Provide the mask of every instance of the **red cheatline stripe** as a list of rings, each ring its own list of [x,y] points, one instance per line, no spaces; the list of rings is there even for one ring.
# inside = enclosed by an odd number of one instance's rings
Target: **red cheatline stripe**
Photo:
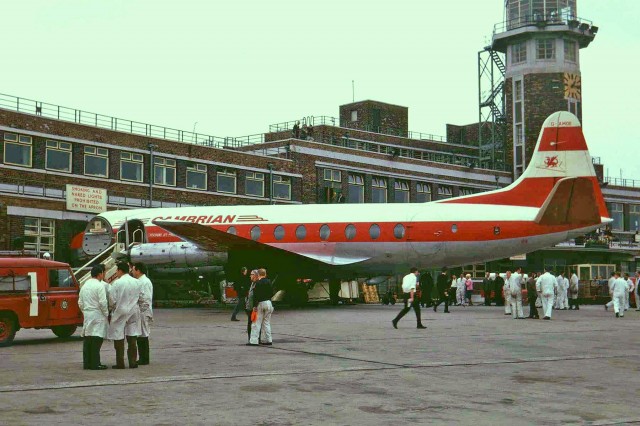
[[[548,127],[543,129],[541,142],[538,151],[587,151],[588,149],[581,127]]]

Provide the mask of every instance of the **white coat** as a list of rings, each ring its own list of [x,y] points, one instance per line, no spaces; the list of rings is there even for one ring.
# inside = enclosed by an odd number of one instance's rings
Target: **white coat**
[[[83,314],[84,318],[82,336],[93,336],[105,338],[107,334],[108,322],[108,304],[106,292],[102,282],[94,278],[90,278],[81,288],[79,294],[78,305]]]
[[[141,286],[139,281],[128,274],[124,274],[112,283],[109,293],[109,302],[111,313],[111,321],[109,325],[108,335],[108,339],[113,340],[122,340],[127,336],[139,336],[141,332],[140,311],[138,303],[141,298]]]
[[[614,281],[612,286],[613,296],[613,301],[614,311],[617,315],[624,316],[625,304],[625,297],[628,293],[629,289],[629,285],[624,278],[619,278]]]
[[[570,282],[570,290],[573,286],[575,292],[569,292],[572,299],[578,299],[579,287],[579,280],[576,274],[572,274]]]
[[[150,329],[150,323],[152,322],[153,314],[152,308],[153,288],[151,281],[144,273],[138,279],[141,286],[141,299],[139,300],[139,304],[141,319],[141,337],[149,337]]]
[[[542,294],[541,295],[543,312],[544,317],[551,318],[553,303],[554,291],[557,287],[558,283],[556,279],[553,275],[546,271],[540,278],[536,284],[538,293]]]

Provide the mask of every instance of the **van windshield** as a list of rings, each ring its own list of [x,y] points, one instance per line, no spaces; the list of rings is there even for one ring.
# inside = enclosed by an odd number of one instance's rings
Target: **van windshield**
[[[71,287],[75,286],[75,283],[73,277],[68,269],[51,269],[49,272],[49,287]]]

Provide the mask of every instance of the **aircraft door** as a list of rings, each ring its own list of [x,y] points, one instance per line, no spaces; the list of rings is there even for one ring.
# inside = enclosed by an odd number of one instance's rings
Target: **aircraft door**
[[[419,212],[412,216],[410,221],[406,225],[406,240],[413,254],[417,259],[418,267],[429,265],[440,265],[444,258],[444,243],[442,239],[443,235],[443,230],[433,229],[433,225],[428,222],[429,218],[425,217]]]

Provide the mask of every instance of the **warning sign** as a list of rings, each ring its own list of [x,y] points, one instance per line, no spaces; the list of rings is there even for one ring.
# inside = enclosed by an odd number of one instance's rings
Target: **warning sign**
[[[106,189],[88,187],[70,184],[66,184],[66,206],[67,210],[98,213],[106,212],[107,207],[107,193]]]

